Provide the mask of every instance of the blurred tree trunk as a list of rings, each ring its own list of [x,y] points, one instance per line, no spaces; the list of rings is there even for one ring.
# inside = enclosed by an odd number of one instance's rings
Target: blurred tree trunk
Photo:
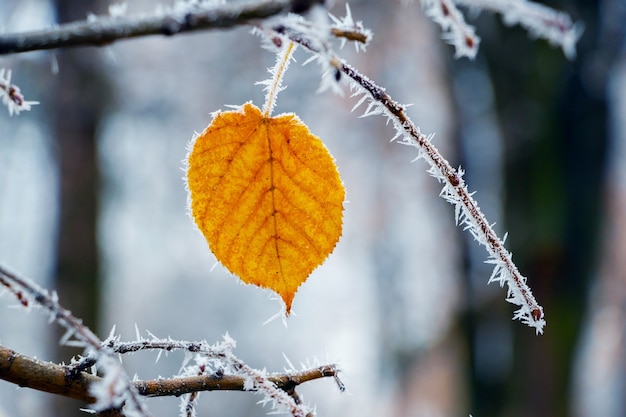
[[[596,2],[570,2],[568,10],[576,10],[575,19],[585,22],[585,33],[578,46],[578,58],[567,62],[560,50],[551,47],[544,41],[531,41],[523,30],[504,27],[498,22],[480,33],[486,34],[481,51],[487,58],[495,87],[497,106],[506,144],[507,171],[505,188],[507,195],[507,226],[510,232],[509,245],[522,272],[526,275],[538,301],[543,304],[547,319],[545,335],[537,337],[522,326],[514,326],[515,350],[513,369],[507,382],[499,388],[508,397],[505,402],[510,408],[488,409],[486,403],[477,403],[472,412],[483,417],[498,415],[566,416],[571,414],[568,405],[572,361],[585,304],[595,257],[602,197],[601,193],[607,145],[605,79],[593,67],[603,46],[598,41],[598,6]],[[479,386],[487,386],[483,381],[473,381]]]
[[[626,402],[624,395],[626,380],[626,260],[626,142],[626,29],[626,8],[621,0],[605,0],[601,2],[603,11],[598,44],[603,46],[596,51],[594,64],[604,82],[609,117],[608,130],[610,139],[603,197],[605,205],[602,215],[602,240],[599,246],[599,263],[593,276],[594,280],[585,317],[583,331],[579,340],[577,359],[574,364],[571,402],[573,410],[572,415],[576,417],[609,417],[626,415]]]
[[[54,51],[59,67],[59,72],[55,80],[55,109],[51,122],[57,146],[57,153],[60,182],[60,215],[57,244],[57,262],[54,287],[58,293],[61,303],[68,308],[88,326],[97,332],[98,315],[100,308],[98,251],[96,233],[98,205],[99,173],[96,158],[96,139],[97,131],[108,96],[106,81],[99,63],[99,50],[92,48],[80,48]],[[97,13],[98,1],[70,0],[55,0],[55,5],[59,23],[87,18],[88,13]],[[55,400],[55,415],[64,417],[84,415],[78,408],[82,405],[77,402],[58,397]],[[55,360],[68,363],[73,355],[81,352],[77,349],[59,346],[58,340],[64,334],[60,328],[52,344],[58,346]]]

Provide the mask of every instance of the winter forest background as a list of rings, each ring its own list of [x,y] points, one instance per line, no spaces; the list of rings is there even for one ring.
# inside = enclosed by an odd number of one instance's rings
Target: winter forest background
[[[0,263],[58,292],[60,300],[104,338],[114,325],[125,340],[135,339],[135,330],[178,339],[218,341],[227,332],[237,341],[236,354],[252,366],[280,372],[286,365],[285,356],[295,363],[339,363],[349,392],[341,394],[330,380],[313,381],[299,388],[306,402],[316,405],[318,416],[543,416],[609,417],[626,416],[626,156],[626,5],[622,0],[550,1],[548,5],[567,12],[586,26],[574,60],[567,60],[561,51],[488,13],[467,13],[482,39],[476,60],[454,59],[454,50],[440,39],[440,28],[424,17],[419,5],[400,1],[352,0],[352,14],[375,33],[365,54],[346,46],[340,54],[403,103],[413,103],[408,112],[424,133],[436,133],[435,143],[453,163],[465,167],[467,182],[498,233],[510,232],[507,245],[544,308],[548,325],[543,336],[511,319],[512,308],[496,285],[486,286],[492,267],[484,264],[485,252],[454,226],[453,208],[438,197],[439,187],[413,153],[389,141],[394,131],[380,118],[360,118],[350,111],[356,100],[327,93],[318,94],[319,67],[291,65],[275,113],[294,112],[321,138],[335,157],[347,191],[344,234],[335,251],[299,290],[287,328],[279,320],[263,325],[280,307],[267,291],[242,285],[217,263],[188,216],[182,166],[189,140],[209,123],[211,112],[250,100],[261,106],[264,92],[254,82],[265,79],[275,59],[246,28],[123,41],[101,48],[83,47],[0,57],[0,67],[9,68],[27,98],[42,103],[17,118],[0,109]],[[24,354],[59,363],[80,352],[58,347],[59,330],[40,315],[13,308],[15,301],[7,296],[0,298],[0,343]],[[0,3],[0,30],[13,33],[106,12],[109,1],[56,0],[5,0]],[[0,382],[0,417],[78,415],[81,404]],[[267,413],[250,393],[209,392],[200,397],[198,416],[255,416]],[[143,378],[175,375],[182,361],[174,353],[155,364],[155,354],[143,353],[125,358],[126,370]],[[177,399],[148,399],[148,406],[158,417],[178,414]],[[128,0],[128,14],[154,10],[154,1]],[[345,2],[337,0],[330,12],[343,16]],[[295,56],[300,64],[309,56],[300,49]]]

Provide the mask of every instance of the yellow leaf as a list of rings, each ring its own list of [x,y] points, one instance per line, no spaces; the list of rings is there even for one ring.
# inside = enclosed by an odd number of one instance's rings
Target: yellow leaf
[[[244,282],[271,289],[281,296],[289,314],[295,292],[315,268],[320,265],[333,250],[342,232],[343,203],[345,192],[334,161],[324,144],[293,113],[272,117],[263,115],[260,109],[247,102],[241,110],[218,113],[210,125],[194,141],[188,157],[187,178],[193,218],[218,260]]]

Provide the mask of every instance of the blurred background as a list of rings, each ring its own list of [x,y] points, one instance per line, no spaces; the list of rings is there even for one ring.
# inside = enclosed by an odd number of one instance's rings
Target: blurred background
[[[464,166],[470,189],[501,236],[509,231],[507,245],[545,312],[548,325],[543,336],[511,319],[514,307],[504,301],[506,290],[486,284],[491,272],[484,250],[454,226],[454,209],[438,197],[439,187],[413,149],[388,143],[394,132],[382,117],[359,119],[360,111],[350,112],[356,99],[317,92],[321,70],[314,65],[291,65],[275,113],[295,112],[334,154],[347,191],[344,234],[333,255],[300,287],[286,328],[279,320],[263,325],[281,306],[269,291],[243,285],[218,264],[186,212],[183,164],[189,141],[211,121],[210,112],[251,100],[261,107],[264,93],[254,83],[268,77],[266,70],[276,60],[246,28],[124,41],[102,48],[85,47],[0,57],[0,67],[11,69],[26,98],[42,102],[31,111],[12,117],[0,109],[0,264],[58,292],[60,300],[104,339],[114,325],[125,341],[135,339],[135,329],[177,339],[219,341],[226,332],[239,342],[235,354],[251,366],[281,372],[287,365],[283,354],[297,366],[339,362],[349,392],[341,394],[331,380],[313,381],[298,390],[321,416],[617,417],[626,415],[626,73],[626,4],[621,0],[546,2],[585,24],[576,59],[568,61],[559,50],[488,13],[471,10],[465,14],[483,40],[476,61],[453,60],[454,51],[440,39],[440,28],[424,17],[417,2],[358,0],[350,2],[353,15],[375,33],[366,53],[357,53],[348,45],[339,54],[383,87],[399,102],[412,105],[407,112],[424,133],[435,133],[434,143],[453,164]],[[7,294],[0,299],[0,343],[23,354],[50,361],[67,362],[78,351],[58,346],[60,330],[36,312],[24,312]],[[0,3],[0,32],[22,31],[105,13],[110,2],[103,0],[5,0]],[[75,416],[82,404],[0,382],[0,417]],[[252,393],[209,392],[200,396],[198,416],[259,416],[267,414]],[[123,358],[129,373],[143,380],[178,373],[184,355],[173,353],[156,361],[156,353],[143,353]],[[178,398],[148,399],[147,404],[156,417],[178,414]],[[154,1],[130,0],[128,14],[154,11]],[[343,16],[344,1],[336,0],[330,12]],[[305,62],[308,53],[297,51],[297,62]]]

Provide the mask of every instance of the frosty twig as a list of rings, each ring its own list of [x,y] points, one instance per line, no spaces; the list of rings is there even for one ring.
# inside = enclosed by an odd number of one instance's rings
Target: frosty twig
[[[30,110],[32,105],[40,104],[36,101],[26,101],[19,88],[17,85],[11,83],[11,71],[0,67],[0,100],[8,109],[10,115],[18,114],[22,111],[26,111]]]
[[[177,396],[211,390],[233,390],[258,392],[263,396],[262,403],[270,403],[274,411],[282,411],[297,417],[304,417],[311,414],[309,409],[301,403],[294,389],[299,385],[316,379],[330,377],[334,378],[340,390],[345,390],[338,376],[339,371],[336,365],[331,364],[277,374],[269,374],[251,367],[234,355],[235,341],[226,334],[222,342],[211,345],[205,341],[193,342],[158,338],[150,334],[150,338],[143,338],[137,335],[137,341],[123,342],[112,332],[106,340],[102,341],[81,321],[60,305],[57,297],[28,279],[19,276],[0,266],[0,287],[12,294],[24,308],[39,307],[49,314],[51,321],[56,321],[68,330],[62,342],[85,348],[87,353],[84,358],[68,366],[63,366],[31,359],[0,345],[0,380],[6,380],[22,386],[81,400],[92,404],[95,411],[120,410],[120,414],[146,417],[150,415],[141,397],[146,396]],[[188,353],[181,373],[169,379],[130,382],[117,355],[147,350],[153,350],[160,353],[181,350]],[[94,365],[104,372],[104,378],[83,372]],[[193,401],[186,402],[191,413],[198,395],[194,394]],[[189,365],[191,358],[195,362]]]
[[[85,372],[79,372],[68,378],[68,367],[48,362],[33,359],[0,345],[0,379],[22,386],[83,401],[89,403],[95,401],[94,397],[89,394],[89,386],[99,382],[102,378]],[[228,390],[235,391],[244,391],[245,380],[242,376],[216,372],[212,374],[205,374],[201,376],[177,377],[167,379],[139,380],[132,382],[140,395],[149,397],[178,396],[198,391]],[[329,364],[286,373],[269,374],[268,379],[280,389],[287,391],[298,385],[322,378],[338,378],[338,370],[336,365]],[[162,348],[154,346],[155,350]],[[338,382],[340,389],[342,385]]]
[[[461,224],[481,244],[486,248],[489,254],[488,263],[493,263],[495,267],[489,282],[499,282],[501,286],[508,283],[507,301],[521,307],[515,312],[514,319],[519,319],[525,324],[536,329],[537,333],[542,333],[545,322],[542,307],[538,304],[526,282],[526,278],[522,276],[512,260],[511,253],[506,250],[504,245],[486,219],[464,182],[462,170],[453,168],[432,143],[429,136],[423,134],[406,115],[404,107],[396,102],[380,87],[343,61],[340,67],[342,72],[350,77],[354,82],[354,86],[367,94],[370,100],[366,115],[383,114],[391,120],[400,138],[400,143],[418,148],[418,159],[424,159],[430,166],[429,173],[444,185],[440,193],[441,197],[455,206],[455,216],[457,224]]]
[[[248,23],[253,20],[266,18],[283,13],[304,11],[317,2],[312,0],[263,0],[239,3],[231,3],[202,5],[198,3],[192,3],[188,6],[144,16],[105,16],[64,24],[49,28],[30,32],[7,34],[0,34],[0,55],[37,50],[41,50],[80,45],[91,45],[98,46],[107,45],[117,40],[152,35],[162,35],[169,36],[185,32],[218,28],[222,29]]]
[[[73,315],[59,303],[56,293],[50,293],[35,283],[29,280],[11,272],[0,266],[0,284],[16,297],[20,304],[26,307],[38,307],[48,314],[49,318],[68,330],[60,342],[85,348],[88,354],[97,357],[99,368],[105,372],[104,378],[98,383],[90,386],[90,394],[94,397],[95,401],[93,408],[97,410],[126,407],[127,411],[135,416],[142,416],[146,417],[150,415],[136,390],[118,361],[115,353],[108,347],[103,345],[101,340],[78,318]]]
[[[483,9],[500,14],[507,25],[518,24],[528,30],[531,35],[548,40],[551,44],[560,46],[566,56],[571,59],[575,57],[576,51],[576,44],[582,32],[582,25],[573,22],[569,15],[538,3],[526,0],[421,0],[422,5],[431,19],[440,25],[443,31],[443,38],[455,47],[457,57],[466,57],[473,59],[476,55],[480,38],[476,35],[473,27],[467,24],[462,13],[456,6],[461,5],[476,9]]]
[[[525,324],[536,329],[536,333],[542,333],[546,323],[542,307],[538,304],[524,278],[512,260],[512,256],[486,219],[464,182],[462,169],[454,169],[431,142],[429,137],[421,132],[405,113],[404,107],[392,99],[386,91],[341,59],[335,55],[325,39],[317,38],[315,31],[306,31],[307,26],[297,19],[291,24],[285,18],[281,25],[273,27],[276,33],[298,43],[315,54],[327,73],[334,70],[335,76],[324,78],[337,81],[341,79],[340,75],[344,73],[351,81],[351,87],[356,91],[355,96],[363,95],[354,108],[368,101],[364,116],[383,115],[391,120],[396,130],[395,138],[400,138],[399,143],[417,148],[418,152],[417,159],[424,159],[430,166],[428,172],[444,185],[439,195],[454,206],[456,222],[464,227],[481,244],[486,248],[489,255],[487,262],[496,265],[488,282],[499,282],[501,286],[508,284],[507,301],[520,307],[514,314],[514,319],[519,319]]]

